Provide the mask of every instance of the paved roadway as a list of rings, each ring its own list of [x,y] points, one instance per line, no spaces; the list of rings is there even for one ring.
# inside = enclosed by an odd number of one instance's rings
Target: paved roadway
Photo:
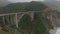
[[[37,12],[41,12],[39,11],[29,11],[27,12],[22,12],[12,13],[0,14],[0,16],[12,15],[22,13],[26,13]]]

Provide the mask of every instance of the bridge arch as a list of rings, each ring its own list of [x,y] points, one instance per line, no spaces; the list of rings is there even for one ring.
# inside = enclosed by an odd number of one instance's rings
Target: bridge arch
[[[31,24],[31,16],[27,14],[26,14],[23,16],[22,17],[20,20],[20,22],[18,22],[18,27],[22,29],[29,29],[29,27]]]

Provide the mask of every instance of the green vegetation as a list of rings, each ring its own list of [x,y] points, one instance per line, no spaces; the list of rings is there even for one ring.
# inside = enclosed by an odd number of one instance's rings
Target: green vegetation
[[[35,20],[32,22],[31,23],[31,19],[30,16],[26,15],[25,16],[24,15],[19,23],[19,28],[24,31],[22,31],[24,34],[25,34],[27,32],[29,34],[33,31],[33,34],[35,33],[36,34],[47,34],[49,32],[46,32],[47,30],[45,26],[44,24],[43,26],[42,17],[39,15],[37,15]],[[24,32],[25,32],[25,33],[24,33]]]
[[[21,20],[18,25],[19,25],[20,30],[25,34],[25,33],[29,33],[29,32],[31,29],[31,19],[29,15],[24,15],[21,19]]]
[[[26,29],[30,26],[28,25],[31,25],[31,19],[29,15],[24,15],[21,19],[21,21],[19,23],[19,27],[22,29]]]
[[[41,20],[41,17],[37,17],[36,22],[35,20],[36,24],[35,29],[37,33],[38,34],[45,34],[46,29]]]
[[[2,34],[1,31],[0,34]]]
[[[2,7],[1,6],[0,11],[2,11],[2,13],[8,13],[15,12],[28,11],[39,11],[44,9],[48,7],[43,3],[41,2],[37,2],[33,1],[29,3],[28,2],[24,3],[13,3],[8,5],[4,7]]]

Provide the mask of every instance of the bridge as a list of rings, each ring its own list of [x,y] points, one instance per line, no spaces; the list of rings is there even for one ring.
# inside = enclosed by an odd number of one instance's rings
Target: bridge
[[[5,20],[6,18],[9,24],[10,22],[13,26],[15,24],[18,29],[18,23],[25,14],[26,16],[26,14],[30,16],[31,17],[31,21],[33,21],[34,15],[35,12],[38,13],[42,11],[29,11],[27,12],[22,12],[10,13],[0,14],[0,17],[2,17],[2,20],[5,26]],[[52,19],[50,19],[52,23],[52,26],[57,28],[56,25],[55,23],[54,25],[55,20],[53,23],[53,19],[51,14],[50,18]],[[47,29],[48,29],[46,25],[46,24],[43,23]],[[9,19],[10,17],[10,21]]]
[[[0,14],[0,17],[2,17],[3,24],[5,25],[6,22],[4,21],[7,20],[9,24],[10,22],[13,26],[15,24],[18,29],[18,23],[25,14],[26,16],[26,14],[30,16],[31,17],[31,21],[32,21],[34,17],[34,13],[37,12],[41,12],[39,11],[29,11],[27,12],[20,12],[12,13]],[[10,18],[10,19],[9,20],[9,18]]]
[[[22,12],[10,13],[0,14],[0,17],[2,17],[2,20],[5,25],[5,19],[9,20],[8,21],[8,24],[10,22],[13,26],[13,23],[15,23],[17,28],[18,28],[18,23],[23,16],[27,14],[31,17],[31,21],[32,21],[34,17],[34,13],[37,12],[35,13],[43,12],[47,12],[53,10],[50,8],[46,8],[46,9],[39,11],[30,11]],[[11,17],[10,21],[9,18],[9,17]],[[47,28],[47,27],[46,26],[46,28]]]

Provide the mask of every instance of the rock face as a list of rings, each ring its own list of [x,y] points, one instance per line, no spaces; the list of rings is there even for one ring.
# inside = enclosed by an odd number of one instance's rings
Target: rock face
[[[44,3],[50,7],[55,9],[59,9],[60,5],[60,1],[52,0],[46,0]]]
[[[56,34],[60,34],[60,27],[58,28],[57,29]]]
[[[49,34],[56,34],[56,29],[54,30],[52,28],[49,32],[51,33]]]
[[[50,21],[51,25],[52,27],[53,25],[53,29],[50,30],[50,33],[53,34],[60,34],[60,12],[56,11],[57,10],[52,10],[48,8],[44,10],[44,12],[49,18],[49,19],[51,22]],[[48,10],[49,10],[49,11],[48,12]],[[50,15],[48,15],[48,14],[49,14]]]

